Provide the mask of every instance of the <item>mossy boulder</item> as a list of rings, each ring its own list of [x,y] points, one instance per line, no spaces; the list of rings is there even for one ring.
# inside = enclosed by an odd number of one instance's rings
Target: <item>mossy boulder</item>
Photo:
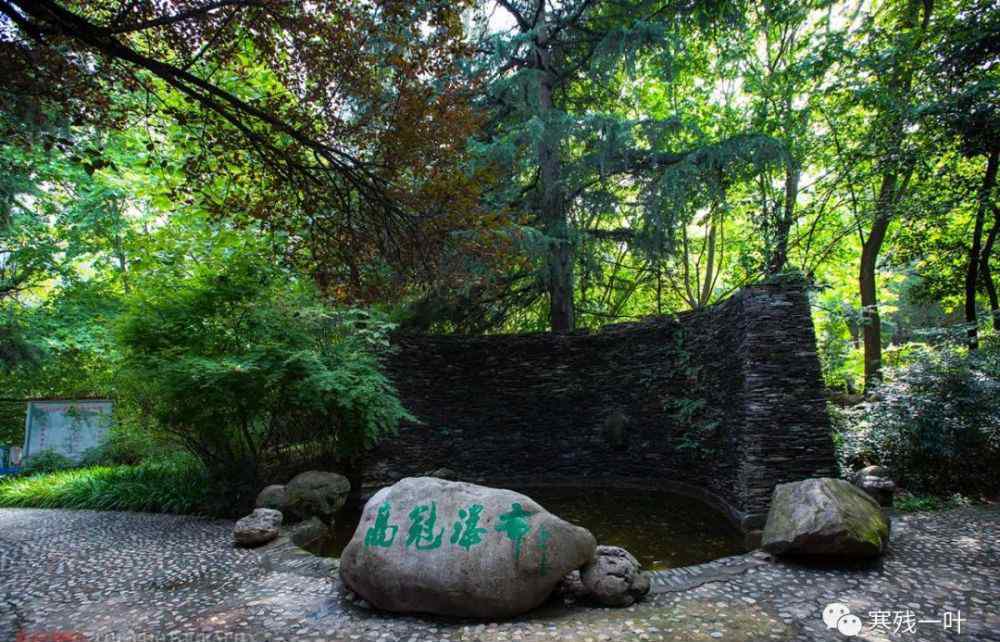
[[[869,558],[881,554],[887,545],[889,537],[889,522],[876,501],[870,496],[847,481],[829,478],[816,478],[797,482],[777,485],[774,490],[762,540],[762,548],[776,555],[815,556],[847,558]]]
[[[266,508],[283,512],[288,511],[288,499],[285,485],[268,485],[257,496],[255,503],[255,508]]]
[[[288,509],[303,520],[315,517],[328,524],[332,522],[335,514],[344,504],[351,489],[351,485],[347,478],[337,473],[321,471],[307,471],[296,476],[285,487]]]

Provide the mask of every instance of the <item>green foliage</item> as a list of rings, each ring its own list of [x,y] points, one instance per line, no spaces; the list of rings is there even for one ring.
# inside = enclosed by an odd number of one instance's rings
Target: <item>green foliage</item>
[[[80,462],[80,467],[101,466],[133,465],[148,461],[155,461],[171,456],[171,452],[176,450],[176,446],[167,443],[139,427],[133,426],[130,422],[132,418],[119,411],[116,423],[112,424],[105,441],[100,445],[85,452]]]
[[[378,357],[388,346],[386,335],[392,326],[361,310],[338,314],[325,308],[310,290],[276,269],[235,254],[220,273],[206,268],[191,277],[135,297],[120,325],[120,338],[125,352],[119,395],[152,430],[167,434],[202,460],[212,473],[237,485],[256,486],[266,467],[291,463],[286,460],[305,449],[311,456],[349,462],[382,438],[394,432],[400,420],[410,418],[401,405],[391,384],[381,372]]]
[[[931,495],[920,495],[906,494],[894,500],[893,506],[895,510],[905,513],[916,512],[936,511],[967,506],[973,503],[969,498],[957,493],[947,497],[942,497]]]
[[[701,373],[702,366],[694,364],[691,353],[686,346],[686,338],[683,331],[679,331],[674,334],[673,349],[677,357],[676,368],[683,373],[689,385],[684,388],[685,396],[670,399],[665,406],[678,428],[683,431],[671,436],[679,450],[696,459],[712,457],[717,453],[717,449],[709,444],[717,443],[718,430],[721,423],[721,410],[708,403],[707,399],[709,395]]]
[[[175,458],[129,466],[98,466],[18,477],[0,481],[0,506],[9,507],[64,508],[79,509],[142,511],[176,513],[218,513],[224,505],[212,496],[209,477],[199,462],[188,457]]]
[[[890,370],[887,380],[873,392],[873,399],[848,413],[849,428],[842,429],[842,457],[845,464],[853,468],[866,464],[886,465],[902,488],[921,493],[993,493],[1000,478],[1000,403],[1000,344],[995,337],[990,337],[980,350],[972,353],[950,345],[935,349],[925,348],[915,352],[906,365]]]
[[[27,475],[45,474],[74,468],[77,465],[71,460],[65,456],[55,451],[50,450],[46,450],[28,457],[23,461],[20,472]]]

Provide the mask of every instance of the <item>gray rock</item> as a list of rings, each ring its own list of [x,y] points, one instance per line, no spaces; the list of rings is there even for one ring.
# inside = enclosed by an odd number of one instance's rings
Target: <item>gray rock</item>
[[[871,476],[889,479],[891,475],[888,468],[880,465],[870,465],[855,472],[855,477],[858,478]]]
[[[555,590],[556,595],[570,601],[574,601],[586,599],[589,595],[589,592],[582,582],[580,570],[573,570],[561,579]]]
[[[652,582],[653,574],[647,571],[642,571],[637,576],[633,583],[631,591],[637,602],[648,595],[652,587]]]
[[[853,484],[873,497],[882,507],[892,507],[896,487],[895,483],[891,480],[889,471],[886,467],[878,465],[868,466],[849,475],[849,479]]]
[[[260,508],[267,508],[280,511],[284,513],[288,510],[288,503],[286,487],[278,484],[266,486],[258,495],[255,502],[255,507]]]
[[[376,608],[398,612],[417,612],[460,617],[497,618],[514,616],[541,605],[567,573],[591,561],[597,544],[590,533],[551,514],[527,496],[512,491],[425,477],[407,478],[375,494],[366,505],[359,525],[341,558],[340,573],[345,585]]]
[[[238,546],[251,547],[263,545],[277,538],[284,517],[280,511],[264,508],[257,508],[249,515],[242,518],[236,522],[233,532],[234,541]]]
[[[777,485],[773,493],[762,541],[762,548],[771,553],[781,555],[827,556],[847,558],[865,558],[881,554],[888,542],[889,525],[880,507],[872,497],[844,480],[825,478],[817,478],[797,482]]]
[[[322,556],[331,550],[334,540],[333,523],[328,524],[317,517],[312,517],[296,526],[291,533],[290,539],[295,545],[311,553]]]
[[[347,478],[337,473],[318,471],[307,471],[296,476],[286,486],[287,499],[289,509],[302,519],[317,517],[327,523],[331,522],[336,512],[344,505],[351,487]]]
[[[623,607],[631,605],[650,591],[650,580],[641,570],[641,566],[634,556],[624,549],[619,547],[602,545],[597,547],[595,557],[580,573],[583,585],[587,590],[591,599],[605,606]]]
[[[874,498],[879,505],[885,507],[891,507],[893,503],[896,486],[894,482],[888,478],[873,476],[859,476],[855,478],[854,484],[859,488]]]

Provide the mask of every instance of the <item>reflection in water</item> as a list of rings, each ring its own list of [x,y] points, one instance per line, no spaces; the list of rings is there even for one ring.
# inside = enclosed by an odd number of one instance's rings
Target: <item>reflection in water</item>
[[[696,564],[743,552],[742,537],[721,513],[696,499],[675,494],[638,490],[580,488],[536,488],[520,490],[549,511],[571,522],[589,528],[600,544],[621,546],[633,554],[646,569],[655,570]],[[351,538],[360,517],[360,511],[345,510],[337,516],[334,543],[326,555],[338,557]]]
[[[646,569],[657,570],[701,563],[744,552],[741,535],[722,514],[696,499],[675,494],[637,490],[605,489],[557,489],[534,489],[528,494],[549,511],[569,521],[587,527],[595,536],[598,543],[619,546],[631,552]]]

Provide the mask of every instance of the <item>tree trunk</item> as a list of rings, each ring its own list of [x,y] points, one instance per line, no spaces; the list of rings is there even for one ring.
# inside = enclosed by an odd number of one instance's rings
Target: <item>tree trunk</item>
[[[547,287],[549,294],[549,313],[551,330],[555,332],[565,332],[573,329],[575,324],[573,298],[573,254],[568,231],[567,210],[562,183],[562,168],[560,144],[560,135],[557,124],[552,123],[553,103],[552,93],[556,78],[552,72],[551,53],[548,49],[545,3],[540,1],[536,25],[541,27],[535,46],[535,65],[539,73],[538,98],[540,115],[543,123],[543,131],[538,144],[539,182],[539,213],[544,231],[549,240],[549,251],[547,257]]]
[[[859,278],[864,336],[864,363],[866,388],[873,382],[881,379],[881,327],[877,295],[876,273],[878,256],[890,224],[912,172],[912,166],[902,169],[891,159],[899,154],[906,135],[905,123],[897,109],[883,128],[889,133],[891,143],[881,161],[886,165],[881,174],[881,183],[875,206],[874,219],[869,236],[863,242]],[[919,0],[909,0],[900,18],[898,32],[904,39],[900,44],[910,40],[907,46],[913,55],[920,47],[929,24],[933,3]],[[907,62],[909,57],[905,56],[895,64],[888,79],[886,89],[900,103],[909,102],[913,70]],[[917,19],[922,9],[923,13],[922,22]],[[914,29],[920,29],[918,34],[908,33]],[[899,185],[902,174],[903,184]]]
[[[990,265],[990,260],[1000,226],[1000,208],[994,207],[994,223],[989,233],[981,256],[980,277],[983,281],[988,295],[993,329],[1000,334],[1000,302],[995,284],[993,280]]]
[[[965,281],[965,320],[968,325],[967,335],[970,350],[978,349],[978,322],[976,308],[976,298],[980,264],[983,260],[982,239],[986,211],[989,205],[991,193],[996,181],[998,158],[1000,150],[995,150],[990,153],[982,185],[980,190],[972,241],[970,249]]]
[[[787,262],[788,246],[789,235],[795,212],[796,201],[799,188],[800,170],[798,163],[792,159],[788,159],[786,167],[786,175],[784,193],[784,200],[781,218],[777,221],[774,245],[767,269],[768,275],[778,274],[784,270]]]
[[[863,244],[859,274],[859,287],[861,298],[864,348],[864,374],[866,387],[873,381],[881,380],[881,326],[878,305],[876,277],[877,259],[893,215],[893,206],[896,196],[897,175],[892,171],[883,175],[876,208],[875,219],[868,237]]]

